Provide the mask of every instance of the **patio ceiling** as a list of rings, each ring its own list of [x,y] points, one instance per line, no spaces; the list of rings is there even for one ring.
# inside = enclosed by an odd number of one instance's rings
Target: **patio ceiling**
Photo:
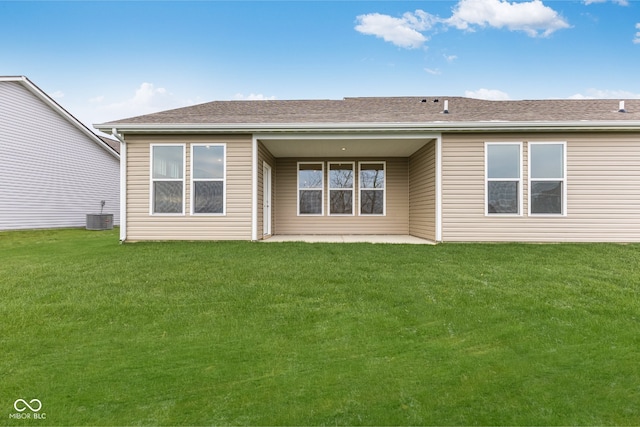
[[[256,138],[263,143],[273,156],[278,157],[308,158],[315,157],[331,158],[338,157],[353,158],[376,157],[409,157],[429,142],[433,140],[436,136],[428,137],[423,136],[414,137],[336,136],[331,137],[321,136],[289,136],[285,138],[269,135]]]

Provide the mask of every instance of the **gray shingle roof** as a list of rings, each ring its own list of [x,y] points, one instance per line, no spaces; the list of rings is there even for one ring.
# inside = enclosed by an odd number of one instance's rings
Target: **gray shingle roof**
[[[99,138],[113,150],[117,153],[120,154],[120,142],[116,140],[115,140],[101,135],[97,135],[98,137]]]
[[[217,101],[120,120],[113,122],[119,124],[280,124],[321,123],[417,123],[440,122],[562,122],[585,121],[640,121],[640,99],[625,100],[625,113],[618,112],[620,100],[545,100],[491,101],[460,97],[373,97],[369,98],[346,98],[342,100],[272,100],[250,101]],[[448,103],[448,114],[443,113],[445,99]]]

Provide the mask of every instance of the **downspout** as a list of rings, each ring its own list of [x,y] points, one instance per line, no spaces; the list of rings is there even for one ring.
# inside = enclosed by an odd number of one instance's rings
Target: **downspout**
[[[120,142],[120,243],[124,243],[126,241],[127,233],[126,223],[127,219],[127,212],[126,208],[127,196],[126,192],[127,184],[126,179],[127,181],[127,145],[123,136],[118,133],[116,128],[112,128],[111,134]]]

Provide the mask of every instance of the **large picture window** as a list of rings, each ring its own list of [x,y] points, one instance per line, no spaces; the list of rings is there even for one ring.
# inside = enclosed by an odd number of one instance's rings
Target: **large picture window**
[[[359,165],[359,177],[360,215],[385,215],[385,184],[385,162],[361,162]]]
[[[521,158],[522,147],[521,143],[485,143],[485,153],[486,189],[485,193],[486,199],[486,214],[511,214],[516,215],[521,214],[522,194],[522,156]]]
[[[324,163],[298,163],[298,215],[323,215]]]
[[[191,147],[191,176],[192,180],[191,191],[191,208],[193,214],[225,214],[225,150],[226,148],[224,144],[193,144]]]
[[[151,214],[184,214],[184,170],[185,158],[184,153],[185,149],[185,145],[151,145],[151,184],[152,188],[151,195]]]
[[[354,162],[340,163],[330,163],[328,165],[329,175],[328,179],[329,183],[329,215],[353,215],[354,187]]]
[[[561,215],[565,214],[566,184],[566,144],[562,142],[530,142],[529,147],[529,211],[530,215],[542,214]]]

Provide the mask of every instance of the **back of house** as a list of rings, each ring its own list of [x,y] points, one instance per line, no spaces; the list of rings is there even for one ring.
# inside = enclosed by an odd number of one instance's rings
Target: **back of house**
[[[493,101],[456,97],[389,97],[334,100],[250,101],[219,101],[96,125],[98,129],[114,134],[121,140],[123,188],[121,240],[262,240],[275,235],[348,234],[410,235],[433,241],[609,242],[640,242],[640,100],[565,100]]]

